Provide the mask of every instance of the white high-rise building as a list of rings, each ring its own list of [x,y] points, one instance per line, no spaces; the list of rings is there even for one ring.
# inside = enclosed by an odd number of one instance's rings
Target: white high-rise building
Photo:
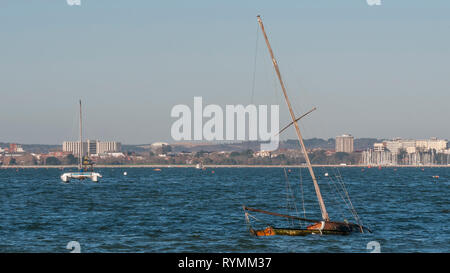
[[[382,152],[385,151],[385,147],[384,143],[374,143],[373,146],[374,147],[374,151],[378,152]]]
[[[121,151],[121,142],[109,141],[88,140],[85,142],[83,142],[82,155],[86,155],[101,154],[119,152]],[[80,151],[80,143],[77,141],[64,141],[62,146],[63,152],[70,152],[77,156]]]
[[[412,140],[396,139],[389,141],[384,141],[383,143],[386,148],[391,152],[395,154],[399,153],[401,149],[405,150],[409,153],[415,153],[418,149],[423,151],[434,150],[438,152],[444,151],[447,147],[448,141],[434,138],[424,140]]]
[[[62,148],[63,152],[71,152],[73,155],[78,156],[80,153],[81,146],[79,141],[64,141],[62,145]],[[82,154],[83,156],[87,154],[88,148],[87,142],[83,142],[82,145]]]
[[[416,147],[418,148],[422,148],[426,150],[430,150],[433,149],[437,151],[443,151],[447,149],[447,147],[448,141],[435,138],[431,138],[427,140],[417,140],[416,143]]]
[[[336,144],[335,148],[336,152],[340,152],[351,153],[354,151],[354,138],[353,136],[344,134],[345,135],[337,136],[336,139]]]
[[[120,142],[108,141],[102,142],[104,141],[97,141],[96,150],[97,154],[102,154],[109,153],[120,152],[121,150],[121,144]]]
[[[87,142],[88,155],[98,154],[97,153],[97,145],[98,141],[97,140],[91,141],[93,140],[89,140],[85,141]]]

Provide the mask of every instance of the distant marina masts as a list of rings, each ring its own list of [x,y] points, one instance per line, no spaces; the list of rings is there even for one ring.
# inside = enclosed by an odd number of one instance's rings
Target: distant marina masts
[[[374,143],[373,148],[362,152],[362,164],[367,165],[429,165],[442,164],[446,165],[450,163],[450,150],[448,147],[448,141],[434,138],[424,140],[418,140],[396,139],[389,141],[384,141],[380,143]]]

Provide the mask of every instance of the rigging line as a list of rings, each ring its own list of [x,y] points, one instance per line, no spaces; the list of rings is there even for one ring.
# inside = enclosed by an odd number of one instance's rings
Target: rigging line
[[[248,212],[246,212],[244,211],[245,220],[248,230],[250,231],[252,227],[251,226],[251,225]]]
[[[329,177],[329,178],[333,185],[336,191],[342,199],[356,221],[358,221],[353,211],[347,201],[344,197],[341,192],[342,188],[341,190],[337,185],[336,186],[337,182],[335,184],[335,181],[331,178],[333,177]],[[335,177],[337,179],[338,179],[336,175]]]
[[[299,216],[298,209],[296,203],[295,193],[293,189],[292,191],[292,186],[291,188],[290,184],[289,180],[288,180],[290,192],[291,192],[292,200],[293,201],[291,201],[295,209],[296,216]],[[287,178],[288,178],[287,174],[286,177]]]
[[[351,207],[355,212],[356,214],[356,211],[349,196],[348,191],[344,182],[342,179],[341,174],[340,176],[340,172],[341,171],[337,170],[339,173],[339,179],[336,180],[340,183],[340,184],[344,193],[347,198],[347,199],[349,202]]]
[[[259,31],[259,26],[257,23],[256,38],[255,48],[254,63],[253,77],[252,84],[252,90],[250,103],[253,104],[254,99],[254,95],[256,83],[256,75],[257,63],[258,49]]]
[[[306,112],[303,110],[307,107],[301,104],[306,100],[297,100],[295,95],[299,94],[303,94],[303,90],[302,88],[298,88],[298,93],[297,92],[293,92],[293,98],[291,106],[293,110],[294,111],[292,112],[297,113],[296,109],[300,109],[299,113]],[[302,121],[297,121],[297,123],[302,131],[305,137],[309,135],[309,134],[308,130],[306,130]],[[286,63],[287,65],[287,75],[292,74],[294,74],[288,63]],[[290,90],[289,85],[289,81],[285,81],[284,84],[287,90]],[[283,60],[278,60],[278,64],[283,63]],[[276,78],[275,80],[275,85],[276,83]],[[296,77],[293,78],[297,79]],[[300,102],[300,103],[297,102],[301,101]]]
[[[355,212],[347,201],[345,197],[342,195],[341,190],[343,191],[344,190],[340,189],[339,188],[336,184],[340,182],[333,183],[335,182],[330,176],[330,181],[332,181],[335,188],[338,193],[341,197],[347,207],[351,213],[357,223],[359,223],[358,219],[359,219],[356,213],[356,210]],[[337,175],[336,178],[337,181],[339,179]],[[335,169],[334,171],[336,171]]]
[[[350,199],[349,198],[348,192],[345,187],[342,177],[339,170],[336,167],[334,170],[337,183],[339,183],[340,186],[342,191],[347,198],[346,198],[345,200],[343,196],[341,196],[349,209],[352,213],[353,216],[358,223],[359,221],[359,217],[356,212],[356,211],[353,206]],[[346,200],[350,201],[349,202],[348,204]]]
[[[280,105],[282,104],[281,99],[279,93],[281,93],[281,91],[279,88],[277,81],[277,76],[275,70],[271,69],[270,75],[271,73],[272,82],[270,82],[270,78],[266,69],[265,72],[268,82],[268,86],[273,85],[271,89],[272,89],[275,95],[276,104]],[[268,62],[267,62],[266,58],[263,58],[264,62],[264,67],[266,68],[272,66],[272,64],[267,65]],[[269,55],[270,57],[270,52]]]
[[[276,72],[274,71],[272,71],[273,83],[272,81],[273,86],[273,90],[275,94],[277,104],[280,105],[281,105],[281,100],[279,95],[279,91],[277,81]]]
[[[252,215],[247,211],[247,208],[244,204],[243,208],[245,213],[245,219],[247,226],[250,229],[248,230],[252,229],[251,223],[249,217],[253,218],[256,221],[261,222],[266,225],[271,226],[272,226],[271,224],[267,223],[264,221]]]
[[[264,210],[247,207],[243,207],[246,211],[250,211],[257,212],[270,215],[281,217],[287,217],[289,218],[302,220],[315,223],[321,222],[323,220],[311,219],[305,219],[294,216],[282,214],[274,212],[266,211]],[[328,220],[327,222],[329,222]]]
[[[306,218],[306,213],[304,199],[303,182],[303,180],[301,168],[299,168],[300,180],[300,184],[302,199],[302,205],[304,218]],[[303,223],[306,227],[306,222],[304,221],[303,222]]]
[[[330,185],[331,184],[332,184],[336,192],[337,193],[338,193],[340,197],[341,197],[345,204],[352,214],[353,217],[355,217],[355,216],[352,211],[349,205],[344,197],[341,192],[339,188],[336,184],[332,177],[330,175],[329,177],[328,176],[330,182],[331,181]],[[334,172],[335,172],[334,168],[333,171]],[[336,174],[335,177],[337,177]]]
[[[341,178],[340,183],[343,188],[345,194],[349,202],[351,207],[355,214],[357,218],[357,223],[358,221],[361,226],[363,224],[361,219],[357,213],[357,212],[352,202],[348,193],[348,191],[344,182]],[[337,170],[339,174],[339,177],[341,177],[341,173],[339,172],[341,171]]]
[[[253,73],[252,86],[251,93],[250,104],[253,104],[254,102],[254,96],[256,84],[256,77],[257,63],[258,49],[259,25],[257,24],[256,34],[255,51],[253,69]],[[246,146],[248,151],[250,149],[250,145],[251,145],[250,141],[251,140],[247,141],[247,145]]]
[[[283,168],[285,177],[286,179],[286,207],[288,215],[290,211],[289,192],[289,184],[286,176],[286,172],[285,168]],[[286,219],[288,223],[288,225],[291,224],[292,220],[291,222],[289,218],[286,218]]]
[[[294,97],[293,101],[293,108],[297,108],[298,110],[299,108],[302,113],[307,107],[308,103],[306,102],[312,101],[307,87],[300,83],[302,77],[294,77],[296,76],[290,78],[289,77],[290,81],[291,86],[294,81],[295,89],[300,91],[292,93]],[[293,70],[292,68],[292,64],[289,62],[289,58],[288,61],[283,64],[286,65],[287,72],[287,76],[292,75],[296,75],[297,73],[294,68]],[[300,94],[303,99],[299,100],[294,98],[298,94],[299,96]]]
[[[295,210],[296,215],[297,217],[299,216],[298,211],[298,209],[296,205],[294,192],[293,192],[291,187],[290,184],[286,170],[286,168],[282,168],[284,169],[284,173],[287,185],[287,198],[290,198],[288,194],[290,193],[292,201],[290,202],[289,203],[289,199],[287,199],[288,212],[291,207],[291,203],[292,204]],[[292,218],[292,225],[294,225],[294,221]]]
[[[262,58],[263,62],[263,65],[262,65],[264,73],[265,85],[268,89],[264,91],[272,92],[271,91],[273,86],[277,104],[281,105],[280,104],[280,100],[278,95],[278,91],[276,83],[276,76],[274,71],[268,72],[268,67],[270,67],[270,65],[266,59],[267,58]],[[271,79],[271,78],[273,78],[273,83]]]
[[[330,199],[332,202],[336,207],[343,219],[346,219],[345,214],[342,209],[337,200],[338,196],[334,195],[333,194],[333,199]],[[336,188],[331,186],[332,183],[330,182],[332,178],[328,177],[327,182],[328,182],[327,185],[330,190],[330,192],[334,190],[337,194],[337,192]],[[321,167],[323,172],[325,172],[325,168],[323,167]]]
[[[290,209],[289,195],[290,191],[289,182],[287,177],[286,170],[284,167],[283,169],[286,182],[286,207],[288,215],[290,211]],[[292,224],[292,223],[291,219],[287,218],[286,218],[288,225]]]
[[[297,100],[295,95],[298,93],[294,92],[293,92],[292,96],[293,94],[294,100],[293,98],[294,103],[291,104],[292,110],[293,108],[294,113],[298,113],[294,110],[297,108],[297,109],[300,108],[300,113],[305,111],[304,110],[303,107],[296,107],[296,103],[295,103]],[[290,90],[289,81],[290,80],[286,80],[284,83],[286,90]],[[286,75],[287,77],[285,78],[289,79],[289,74],[292,74],[290,69],[288,67]],[[283,64],[283,60],[278,59],[278,64]],[[301,92],[301,91],[302,90],[298,91]],[[303,101],[302,99],[301,101]]]

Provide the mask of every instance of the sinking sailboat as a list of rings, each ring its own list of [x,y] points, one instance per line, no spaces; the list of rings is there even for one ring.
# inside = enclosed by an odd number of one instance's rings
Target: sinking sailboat
[[[99,172],[94,172],[93,163],[87,156],[83,156],[82,128],[82,110],[81,99],[79,102],[79,151],[78,155],[79,161],[78,168],[78,172],[71,172],[65,173],[61,175],[61,180],[64,182],[68,182],[72,179],[84,180],[85,179],[90,179],[94,182],[98,182],[102,176]]]
[[[280,133],[293,124],[302,150],[310,176],[312,180],[320,208],[322,219],[309,219],[305,217],[301,217],[284,214],[243,206],[245,217],[251,234],[258,236],[287,235],[290,236],[299,236],[311,234],[334,235],[346,235],[355,232],[364,233],[365,231],[372,232],[369,228],[363,226],[361,220],[357,214],[349,198],[348,199],[354,217],[357,223],[351,223],[346,220],[342,221],[334,221],[330,220],[320,189],[317,178],[315,174],[307,152],[299,126],[298,121],[303,117],[315,110],[315,108],[298,118],[294,114],[279,68],[271,47],[260,16],[257,16],[258,23],[264,36],[267,47],[271,57],[274,68],[280,84],[292,121],[289,125],[283,128]],[[263,229],[254,229],[251,225],[250,218],[258,219],[249,213],[255,212],[273,216],[282,217],[312,223],[304,228],[284,228],[274,227],[270,225]],[[287,175],[285,171],[286,179]]]

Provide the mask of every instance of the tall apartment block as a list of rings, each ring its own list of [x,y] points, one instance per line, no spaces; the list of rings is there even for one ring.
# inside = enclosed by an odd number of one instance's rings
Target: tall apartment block
[[[337,136],[336,139],[336,144],[335,148],[336,152],[341,152],[352,153],[354,150],[354,137],[350,135],[344,134],[345,135]]]

